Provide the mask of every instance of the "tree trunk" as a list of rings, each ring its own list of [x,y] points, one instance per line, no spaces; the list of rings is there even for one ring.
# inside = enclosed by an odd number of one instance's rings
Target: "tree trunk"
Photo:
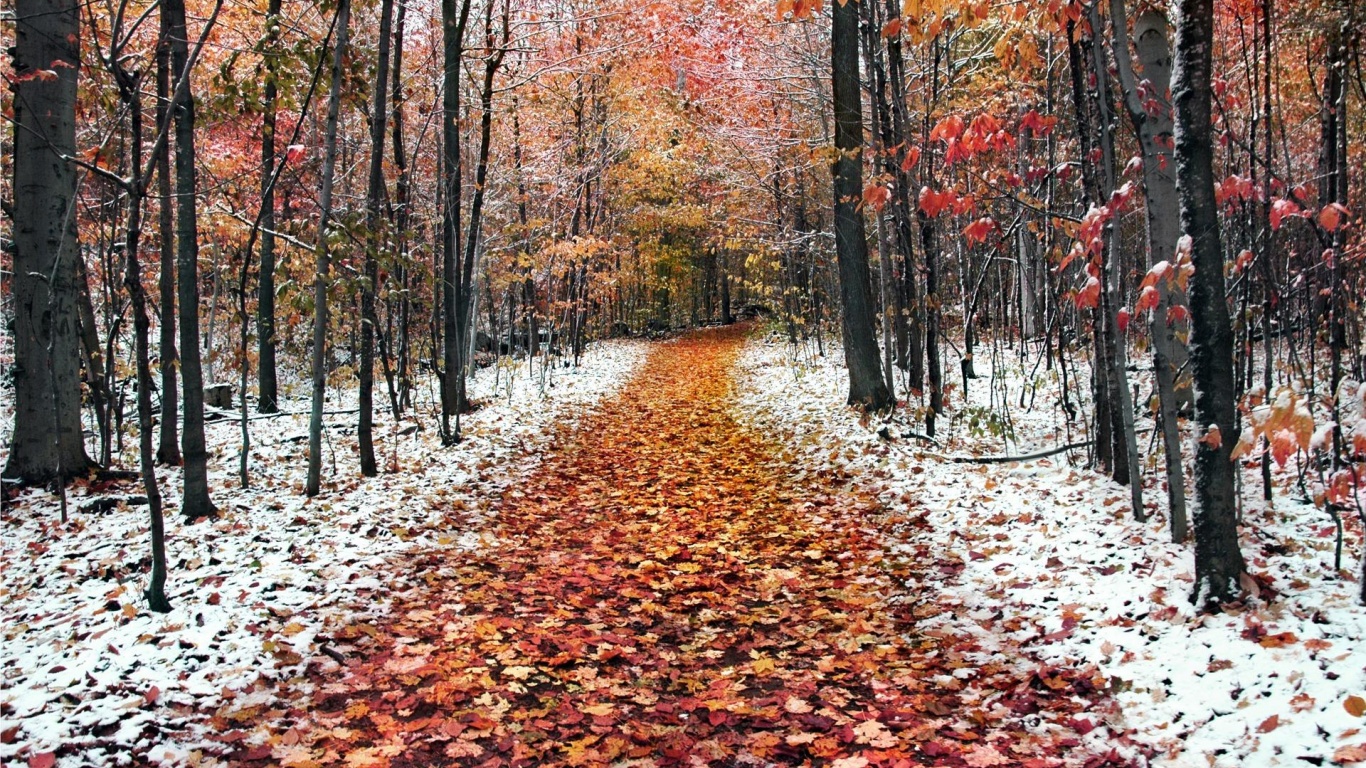
[[[176,337],[176,286],[174,201],[172,193],[171,159],[171,142],[164,139],[156,149],[156,171],[159,202],[158,220],[160,269],[158,279],[160,307],[159,328],[159,366],[161,389],[160,425],[158,438],[157,461],[163,465],[179,466],[182,461],[179,443],[179,422]],[[166,129],[171,106],[171,72],[169,35],[164,14],[160,21],[161,30],[156,55],[158,100],[155,112],[158,130]]]
[[[257,326],[258,360],[258,413],[274,413],[278,411],[278,389],[275,328],[276,317],[274,272],[276,268],[275,241],[275,207],[274,178],[277,158],[276,135],[278,100],[279,27],[282,0],[269,0],[266,19],[267,37],[264,55],[266,74],[263,90],[264,110],[261,143],[261,178],[262,192],[260,220],[260,260],[258,284]]]
[[[1110,354],[1111,399],[1120,440],[1116,442],[1116,458],[1123,457],[1123,462],[1116,460],[1116,480],[1129,485],[1134,518],[1141,522],[1148,518],[1142,500],[1141,464],[1135,431],[1133,404],[1128,382],[1126,361],[1127,343],[1118,321],[1118,311],[1123,303],[1122,277],[1123,270],[1116,227],[1113,220],[1107,223],[1102,265],[1104,280],[1102,302],[1104,313],[1103,327]],[[1114,141],[1115,122],[1101,30],[1102,26],[1098,8],[1093,3],[1089,11],[1093,34],[1093,62],[1098,85],[1097,100],[1100,127],[1099,138],[1102,160],[1101,175],[1103,199],[1110,200],[1116,191],[1116,163]]]
[[[15,416],[10,453],[2,475],[32,485],[81,475],[92,464],[85,452],[80,416],[80,357],[77,318],[76,261],[80,256],[76,234],[76,172],[67,158],[75,155],[75,121],[80,35],[78,5],[74,0],[16,0],[15,11],[14,84],[13,229],[14,265],[13,289],[15,356]],[[24,76],[44,70],[57,72],[55,78]]]
[[[1222,248],[1214,190],[1210,84],[1213,28],[1213,0],[1179,0],[1173,80],[1177,182],[1182,230],[1191,240],[1191,255],[1195,270],[1190,282],[1196,428],[1199,439],[1196,445],[1194,526],[1196,583],[1192,599],[1205,608],[1237,597],[1245,566],[1238,542],[1233,460],[1230,453],[1237,440],[1234,423],[1233,336],[1225,296]]]
[[[905,65],[900,32],[887,38],[887,78],[890,94],[891,118],[886,127],[885,147],[900,154],[900,162],[895,154],[888,157],[888,165],[895,180],[891,204],[893,212],[895,242],[901,257],[901,284],[896,291],[894,325],[898,339],[904,337],[904,349],[898,343],[900,364],[907,370],[909,387],[917,392],[923,388],[925,376],[925,355],[924,302],[918,277],[920,267],[915,256],[913,221],[916,202],[909,168],[903,166],[909,149],[910,121],[907,114]],[[897,0],[886,0],[886,19],[901,18],[901,3]]]
[[[142,174],[143,134],[140,78],[124,69],[116,57],[111,55],[109,63],[115,68],[114,75],[118,82],[121,99],[128,109],[129,129],[129,164],[133,175],[126,189],[128,199],[124,247],[125,255],[125,284],[132,302],[135,336],[140,472],[149,506],[152,553],[152,569],[146,595],[150,610],[165,614],[172,609],[164,589],[167,573],[162,499],[155,473],[151,396],[152,380],[149,349],[150,321],[140,269],[139,256],[143,202],[145,195],[145,180]],[[122,30],[116,29],[112,37],[117,40],[122,36]]]
[[[858,4],[847,2],[833,6],[832,51],[832,90],[835,120],[835,145],[839,156],[832,165],[836,248],[843,305],[842,324],[846,366],[850,382],[847,402],[869,411],[880,411],[893,406],[894,402],[883,380],[875,336],[865,226],[860,206],[862,199],[862,103],[859,85]]]
[[[322,422],[326,380],[326,351],[328,316],[329,250],[328,241],[337,150],[337,135],[343,74],[343,60],[347,45],[349,28],[350,0],[340,0],[337,9],[337,31],[332,60],[328,108],[324,133],[324,155],[319,202],[320,213],[315,255],[313,347],[312,352],[312,396],[309,435],[309,453],[305,494],[315,497],[321,490]]]
[[[75,262],[76,270],[77,308],[78,324],[88,388],[99,431],[99,463],[108,466],[111,462],[114,414],[112,390],[109,386],[110,377],[105,371],[111,360],[119,322],[114,322],[109,329],[109,355],[101,351],[91,288],[84,258],[77,258]]]
[[[195,108],[188,76],[189,52],[184,0],[166,0],[162,5],[170,47],[173,77],[177,84],[172,103],[175,125],[175,152],[179,334],[184,417],[181,440],[184,468],[181,514],[188,520],[216,516],[216,510],[210,499],[207,478],[207,458],[203,414],[203,385],[200,355],[198,262],[195,129]]]
[[[1149,265],[1174,258],[1179,231],[1179,209],[1175,187],[1174,166],[1168,146],[1172,129],[1170,109],[1165,96],[1170,86],[1171,54],[1167,39],[1167,18],[1153,11],[1143,13],[1136,22],[1134,33],[1145,79],[1152,85],[1149,98],[1156,103],[1156,110],[1145,106],[1132,65],[1124,0],[1110,0],[1112,42],[1126,110],[1138,137],[1143,167]],[[1189,407],[1191,394],[1189,386],[1177,387],[1177,373],[1186,363],[1189,354],[1177,337],[1186,324],[1170,322],[1167,310],[1172,304],[1185,304],[1185,295],[1171,280],[1158,288],[1161,293],[1151,327],[1158,406],[1158,423],[1163,436],[1172,540],[1180,544],[1187,535],[1185,485],[1177,413]]]
[[[881,20],[877,12],[880,5],[874,2],[862,3],[865,16],[862,38],[866,70],[871,73],[870,115],[872,124],[873,148],[876,159],[874,167],[894,178],[895,163],[890,160],[893,150],[890,109],[887,96],[886,73],[881,61]],[[896,207],[881,206],[874,211],[877,227],[876,239],[879,262],[878,286],[880,303],[883,375],[891,399],[896,399],[894,356],[897,347],[893,335],[896,319],[894,308],[892,281],[892,258],[887,217]],[[901,185],[897,184],[897,192],[903,191]]]
[[[492,134],[492,105],[495,75],[505,54],[510,29],[506,15],[503,20],[504,34],[500,45],[496,49],[493,28],[493,1],[486,4],[485,27],[485,39],[488,58],[485,63],[480,99],[481,116],[478,154],[471,205],[464,246],[458,295],[457,331],[459,340],[458,369],[456,380],[458,413],[468,411],[466,381],[471,355],[467,355],[474,340],[475,277],[480,245],[483,206],[485,199]],[[459,439],[458,427],[454,438]]]
[[[405,145],[405,95],[402,90],[402,70],[407,3],[401,1],[398,6],[393,45],[392,85],[393,116],[392,141],[394,165],[397,170],[394,200],[393,224],[397,239],[396,252],[399,258],[398,280],[400,284],[398,338],[395,351],[396,375],[399,393],[394,397],[394,418],[398,417],[410,399],[410,322],[411,318],[410,261],[407,251],[409,216],[410,176]]]
[[[460,116],[460,70],[464,34],[470,9],[470,0],[461,0],[458,9],[455,0],[442,0],[443,54],[442,138],[443,166],[440,178],[445,201],[442,207],[442,261],[441,270],[443,366],[441,381],[442,415],[441,433],[444,441],[450,444],[459,438],[450,421],[452,416],[458,416],[462,408],[460,384],[462,380],[459,326],[462,305],[459,299],[460,222],[462,199],[462,168],[459,124]]]
[[[377,325],[375,298],[378,287],[378,256],[386,241],[380,209],[385,191],[383,168],[384,143],[387,125],[387,94],[393,8],[393,0],[382,0],[376,73],[371,112],[371,148],[366,203],[366,228],[369,241],[365,252],[364,275],[361,285],[361,319],[358,436],[362,476],[371,477],[378,473],[373,441],[374,340]]]

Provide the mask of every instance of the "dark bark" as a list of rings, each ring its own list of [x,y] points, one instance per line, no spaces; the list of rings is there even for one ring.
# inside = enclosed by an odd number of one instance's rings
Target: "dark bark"
[[[1233,336],[1225,295],[1222,248],[1214,190],[1210,84],[1213,37],[1213,0],[1179,0],[1173,81],[1177,182],[1182,230],[1191,240],[1191,254],[1195,272],[1190,281],[1196,431],[1201,436],[1196,445],[1194,523],[1196,584],[1192,599],[1207,608],[1237,597],[1245,564],[1238,545],[1234,472],[1231,451],[1237,440],[1234,421],[1235,397],[1232,357]]]
[[[441,378],[442,417],[441,430],[444,442],[453,442],[459,436],[451,424],[451,417],[458,415],[465,404],[460,400],[461,390],[459,317],[461,305],[459,298],[460,220],[462,201],[462,166],[459,124],[461,99],[460,73],[463,43],[470,7],[470,0],[442,0],[443,57],[442,136],[443,160],[440,179],[444,201],[442,206],[441,271],[441,332],[443,367]]]
[[[170,48],[173,77],[177,84],[172,101],[175,130],[175,198],[176,202],[180,369],[183,389],[183,428],[181,439],[184,473],[181,513],[188,520],[215,516],[217,511],[210,500],[207,479],[207,454],[204,431],[202,370],[200,355],[197,216],[195,150],[195,106],[186,72],[189,66],[189,50],[184,0],[165,0],[162,5]]]
[[[900,33],[887,38],[887,78],[890,95],[891,117],[887,124],[884,146],[898,149],[900,156],[893,154],[888,159],[888,165],[895,181],[891,203],[894,226],[894,241],[901,256],[900,274],[901,280],[895,298],[895,328],[898,338],[900,364],[907,371],[909,386],[915,390],[922,390],[925,379],[925,306],[918,277],[920,269],[914,248],[913,212],[917,204],[911,182],[910,169],[903,168],[905,157],[910,148],[910,121],[907,111],[905,64]],[[886,19],[901,17],[901,3],[897,0],[886,0]]]
[[[399,297],[397,338],[395,356],[397,392],[393,392],[394,384],[390,384],[395,419],[409,402],[411,389],[409,376],[411,303],[410,288],[410,260],[407,254],[409,216],[410,176],[405,145],[405,95],[402,88],[402,71],[407,3],[400,1],[395,22],[391,91],[393,103],[392,127],[392,144],[394,165],[397,171],[392,218],[397,241],[396,251],[399,255],[398,273],[397,278],[401,288]]]
[[[13,62],[17,80],[14,84],[13,228],[14,266],[13,289],[15,356],[15,422],[3,476],[35,485],[84,473],[92,464],[85,451],[80,420],[80,356],[76,301],[77,297],[76,172],[68,158],[75,156],[75,119],[80,36],[78,6],[74,0],[17,0]],[[56,73],[55,79],[35,76],[42,69]]]
[[[161,401],[157,461],[164,465],[179,466],[182,461],[179,443],[179,407],[176,340],[176,288],[174,212],[170,155],[171,142],[163,140],[156,149],[156,171],[159,202],[158,221],[160,269],[158,279],[160,308],[159,327],[159,366],[161,390]],[[169,38],[163,14],[159,41],[156,53],[157,89],[156,123],[162,131],[168,124],[171,93],[171,72]]]
[[[385,191],[383,161],[388,112],[387,105],[393,0],[382,0],[377,63],[371,113],[370,137],[371,147],[366,202],[366,226],[369,242],[365,252],[364,275],[361,287],[361,318],[358,438],[362,476],[375,476],[378,470],[374,452],[373,427],[374,342],[377,325],[375,298],[378,287],[378,255],[386,241],[380,209]]]
[[[1104,321],[1102,325],[1111,365],[1109,378],[1116,432],[1115,451],[1115,480],[1130,487],[1132,512],[1137,521],[1146,521],[1147,515],[1142,500],[1141,462],[1136,439],[1133,408],[1126,368],[1127,341],[1118,326],[1118,311],[1123,304],[1123,277],[1125,269],[1118,242],[1118,231],[1113,221],[1107,222],[1101,265],[1102,288],[1101,305]],[[1100,130],[1099,139],[1102,160],[1100,178],[1103,201],[1109,201],[1116,191],[1116,152],[1114,144],[1115,117],[1101,31],[1102,27],[1098,6],[1092,4],[1088,12],[1093,32],[1093,70],[1098,83],[1096,103]]]
[[[321,491],[322,423],[326,378],[326,346],[329,317],[328,296],[330,261],[328,230],[331,222],[333,185],[337,151],[337,135],[343,75],[343,60],[348,40],[350,0],[340,0],[336,14],[336,36],[332,58],[329,96],[324,135],[324,155],[319,202],[320,213],[315,255],[313,344],[312,357],[312,396],[309,433],[309,455],[305,490],[308,496],[315,496]]]
[[[127,213],[124,245],[125,265],[125,284],[132,302],[135,337],[140,474],[149,507],[152,554],[152,568],[148,587],[145,593],[150,611],[168,613],[172,607],[165,593],[167,571],[162,498],[155,472],[151,395],[152,381],[149,347],[150,323],[145,290],[142,282],[139,259],[143,202],[146,190],[141,168],[143,149],[143,114],[140,91],[140,78],[123,68],[115,49],[107,62],[114,72],[121,98],[128,110],[130,165],[134,172],[127,186]],[[123,36],[117,23],[112,36],[116,41]]]
[[[486,6],[485,25],[485,41],[487,54],[480,93],[481,114],[478,153],[472,197],[459,279],[457,323],[458,345],[456,361],[458,370],[456,377],[458,414],[468,410],[466,381],[469,365],[468,357],[473,340],[475,282],[477,262],[480,251],[483,207],[485,201],[492,134],[493,101],[495,76],[505,55],[510,29],[506,11],[503,20],[503,35],[500,42],[494,38],[493,1],[489,0]],[[458,422],[454,438],[459,439]]]
[[[113,422],[112,392],[108,384],[110,377],[105,373],[117,336],[118,322],[111,324],[109,335],[109,356],[101,350],[91,287],[84,259],[79,257],[75,262],[77,273],[76,277],[78,320],[87,386],[98,425],[100,449],[98,463],[107,466],[111,463]]]
[[[874,334],[873,308],[864,220],[860,209],[863,189],[861,156],[863,147],[862,102],[859,83],[858,7],[856,3],[848,2],[832,7],[832,88],[835,122],[835,146],[839,156],[831,166],[834,188],[834,225],[843,309],[842,322],[845,358],[850,384],[847,402],[870,411],[883,410],[895,405],[882,376],[878,347]]]
[[[266,49],[263,56],[266,71],[263,92],[263,122],[261,142],[261,166],[260,259],[257,298],[258,391],[258,413],[273,413],[278,411],[278,385],[276,351],[275,271],[276,267],[275,216],[275,182],[277,154],[276,139],[278,100],[279,29],[282,0],[269,0],[266,22],[267,30]]]
[[[883,174],[893,175],[892,148],[892,136],[890,110],[887,95],[887,78],[881,55],[881,22],[878,2],[861,3],[865,18],[862,33],[863,50],[866,70],[870,73],[871,87],[870,97],[873,147],[876,160],[875,169],[880,167]],[[894,307],[892,280],[892,258],[888,219],[893,209],[884,206],[874,212],[877,224],[877,245],[879,262],[878,279],[880,306],[884,380],[890,396],[895,400],[896,394],[893,357],[898,346],[893,337],[896,318]]]

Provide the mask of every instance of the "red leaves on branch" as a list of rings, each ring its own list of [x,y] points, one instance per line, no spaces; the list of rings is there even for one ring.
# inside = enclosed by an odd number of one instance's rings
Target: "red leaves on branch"
[[[997,223],[990,217],[983,217],[973,221],[962,230],[964,236],[969,243],[983,243],[991,233],[997,229]]]
[[[1348,209],[1340,203],[1335,202],[1324,206],[1318,215],[1317,220],[1321,227],[1328,232],[1335,232],[1345,225],[1349,214]]]
[[[936,191],[924,186],[921,191],[919,197],[919,207],[928,217],[935,217],[952,206],[959,197],[951,191]]]
[[[1298,217],[1303,215],[1300,206],[1291,200],[1281,198],[1273,201],[1270,213],[1270,222],[1273,230],[1279,230],[1286,218],[1291,217]]]
[[[891,191],[885,184],[874,184],[868,186],[863,190],[862,202],[864,206],[870,207],[879,212],[891,198]]]

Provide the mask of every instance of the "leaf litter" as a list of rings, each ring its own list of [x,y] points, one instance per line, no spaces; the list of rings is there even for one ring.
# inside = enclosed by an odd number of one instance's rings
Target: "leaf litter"
[[[294,437],[306,433],[307,399],[287,399],[282,409],[304,413],[253,422],[252,489],[240,489],[236,474],[240,421],[209,422],[210,485],[221,519],[186,525],[177,513],[180,469],[157,470],[167,502],[170,614],[152,614],[142,598],[150,562],[146,507],[120,505],[101,515],[77,511],[89,499],[139,494],[137,483],[74,483],[71,524],[61,527],[53,495],[33,490],[4,502],[0,522],[0,766],[212,765],[236,744],[221,741],[223,721],[236,725],[248,712],[269,712],[278,680],[306,681],[309,671],[339,653],[337,632],[374,625],[389,609],[389,593],[430,574],[388,572],[388,565],[419,549],[467,550],[489,544],[478,532],[487,499],[532,471],[561,426],[571,422],[626,381],[644,358],[646,345],[635,341],[595,344],[578,369],[552,370],[544,380],[484,370],[471,381],[471,395],[483,406],[465,418],[464,440],[452,449],[441,446],[425,399],[399,423],[377,412],[376,444],[383,472],[377,478],[360,479],[352,415],[328,417],[324,494],[310,501],[302,495],[305,449]],[[328,409],[354,407],[354,395],[332,391]],[[7,408],[0,410],[0,427],[9,430]]]
[[[1009,642],[984,648],[972,634],[926,620],[944,611],[934,590],[909,587],[944,567],[936,556],[896,555],[885,546],[892,529],[907,523],[860,489],[839,483],[804,481],[780,443],[735,421],[732,368],[743,347],[743,331],[731,329],[690,336],[658,349],[624,390],[573,429],[566,426],[536,473],[505,488],[480,537],[493,545],[464,550],[428,546],[394,562],[382,581],[423,574],[395,597],[387,616],[334,633],[344,661],[325,660],[274,691],[271,706],[222,711],[219,725],[237,745],[232,763],[304,766],[609,765],[1052,766],[1126,764],[1080,746],[1089,713],[1104,699],[1094,666],[1042,665],[1015,654]]]
[[[829,407],[846,393],[847,379],[837,347],[828,356],[796,355],[786,342],[756,337],[741,356],[737,416],[787,446],[802,481],[818,479],[874,494],[903,524],[892,526],[885,545],[896,554],[935,558],[940,565],[909,576],[907,586],[934,593],[937,614],[921,622],[923,631],[970,635],[986,655],[997,649],[1048,668],[1087,668],[1107,696],[1074,723],[1091,752],[1169,768],[1353,764],[1366,761],[1366,648],[1366,613],[1356,600],[1360,586],[1351,570],[1333,571],[1333,529],[1325,513],[1278,490],[1272,503],[1261,502],[1259,467],[1245,467],[1241,544],[1250,569],[1247,599],[1217,615],[1199,615],[1189,603],[1193,565],[1191,546],[1170,544],[1160,471],[1145,471],[1150,522],[1135,523],[1128,507],[1128,490],[1062,456],[984,466],[947,461],[945,455],[1026,454],[1076,440],[1076,433],[1062,433],[1057,382],[1008,359],[994,360],[990,377],[973,383],[969,398],[954,393],[936,446],[914,439],[882,439],[852,411]],[[1013,409],[1014,435],[973,434],[971,418],[985,411],[1000,413],[1023,390],[1038,387],[1035,409]],[[1361,528],[1347,520],[1347,552],[1361,552]],[[1277,471],[1283,486],[1293,480],[1293,465]]]

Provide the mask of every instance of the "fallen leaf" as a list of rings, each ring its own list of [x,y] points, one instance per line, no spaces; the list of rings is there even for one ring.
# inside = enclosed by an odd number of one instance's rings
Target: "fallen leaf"
[[[990,768],[1008,764],[1010,761],[992,746],[979,744],[974,746],[967,752],[962,755],[964,762],[973,768]]]
[[[1354,763],[1366,761],[1366,744],[1357,744],[1355,745],[1346,745],[1337,749],[1333,754],[1332,761],[1339,763]]]

